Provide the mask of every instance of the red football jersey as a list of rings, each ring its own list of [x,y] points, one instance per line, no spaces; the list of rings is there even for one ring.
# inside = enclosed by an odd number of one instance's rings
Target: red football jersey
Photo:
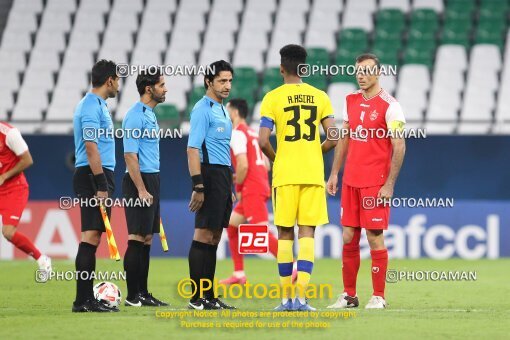
[[[391,163],[392,150],[391,139],[388,135],[388,127],[391,122],[396,121],[406,122],[400,104],[393,97],[383,90],[370,99],[366,99],[360,90],[346,96],[343,115],[344,121],[348,122],[350,127],[350,136],[347,155],[343,177],[343,181],[350,186],[360,188],[383,185],[388,177]]]
[[[244,153],[247,155],[248,165],[248,171],[245,179],[242,184],[242,195],[254,194],[263,195],[269,197],[270,193],[268,178],[268,171],[265,164],[265,157],[260,148],[258,142],[258,134],[253,130],[249,128],[246,124],[242,123],[237,126],[233,131],[230,145],[231,147],[232,163],[235,171],[236,167],[236,156]]]
[[[3,174],[12,169],[19,161],[19,156],[28,150],[28,147],[18,130],[4,122],[0,122],[0,174]],[[20,186],[28,187],[28,184],[24,175],[23,172],[3,182],[5,183],[0,186],[0,192],[4,192],[9,191],[14,188]]]

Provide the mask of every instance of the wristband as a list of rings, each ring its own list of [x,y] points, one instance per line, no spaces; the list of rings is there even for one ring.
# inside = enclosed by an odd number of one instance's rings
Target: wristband
[[[192,181],[192,184],[193,188],[198,185],[201,184],[203,185],[204,184],[202,175],[200,174],[199,174],[191,177]]]
[[[94,180],[97,186],[97,191],[108,191],[108,185],[106,175],[103,173],[95,175],[94,176]]]
[[[197,192],[198,193],[204,193],[205,189],[204,187],[195,187],[197,186],[193,187],[193,191]]]

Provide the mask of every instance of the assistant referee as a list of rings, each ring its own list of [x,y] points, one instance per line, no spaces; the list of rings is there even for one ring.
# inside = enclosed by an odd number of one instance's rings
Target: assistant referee
[[[217,309],[235,309],[214,296],[213,284],[216,266],[216,253],[223,229],[227,227],[232,210],[233,199],[232,192],[232,178],[230,148],[230,142],[232,131],[232,123],[226,108],[223,104],[223,100],[229,96],[234,72],[232,66],[224,60],[219,60],[211,64],[210,71],[204,77],[205,96],[196,103],[191,113],[190,128],[187,151],[189,169],[193,185],[191,200],[189,205],[190,211],[195,212],[195,231],[189,254],[189,262],[190,278],[199,288],[201,279],[209,280],[211,284],[210,289],[203,291],[196,290],[188,305],[190,309],[206,310]]]
[[[73,187],[78,198],[88,200],[95,197],[101,200],[112,196],[114,191],[115,145],[113,134],[113,122],[106,102],[107,98],[113,98],[118,94],[119,86],[119,78],[116,73],[116,65],[113,61],[105,60],[99,60],[92,68],[91,76],[92,88],[77,105],[73,116],[75,153],[75,172],[73,178]],[[83,203],[80,208],[82,235],[75,261],[76,271],[80,273],[86,272],[87,279],[83,279],[83,275],[78,275],[76,282],[76,298],[73,304],[72,312],[107,312],[118,311],[118,308],[110,308],[94,299],[92,274],[96,268],[96,251],[105,228],[103,220],[98,207]],[[111,209],[107,207],[107,215],[111,217]]]
[[[124,209],[128,228],[128,246],[124,258],[128,294],[125,300],[125,305],[137,307],[144,306],[167,306],[168,304],[154,297],[147,289],[150,258],[150,252],[153,234],[159,232],[160,218],[160,175],[159,126],[153,109],[156,105],[165,101],[165,95],[167,91],[164,78],[160,73],[152,72],[140,72],[136,80],[137,89],[140,95],[140,100],[131,107],[124,118],[122,126],[124,134],[123,142],[126,165],[126,173],[123,179],[122,188],[123,195],[127,204]]]

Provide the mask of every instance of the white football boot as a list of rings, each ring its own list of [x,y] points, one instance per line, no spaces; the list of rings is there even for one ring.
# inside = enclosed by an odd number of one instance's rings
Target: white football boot
[[[51,258],[45,255],[41,255],[37,261],[38,265],[40,270],[43,270],[47,272],[48,274],[52,272],[52,267]]]
[[[345,292],[340,295],[335,303],[327,307],[327,308],[332,309],[354,308],[359,306],[359,301],[357,295],[353,297],[349,296]]]
[[[365,308],[368,309],[382,309],[386,308],[386,302],[382,297],[378,296],[372,296]]]

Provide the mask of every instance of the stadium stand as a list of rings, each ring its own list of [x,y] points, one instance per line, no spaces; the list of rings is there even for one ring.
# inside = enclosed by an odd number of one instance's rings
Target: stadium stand
[[[309,50],[309,64],[325,65],[330,64],[349,65],[360,52],[375,52],[384,64],[397,66],[398,74],[383,76],[382,85],[401,102],[412,127],[426,127],[428,133],[463,134],[510,133],[510,97],[510,60],[509,1],[503,0],[194,0],[16,0],[2,2],[0,6],[1,45],[0,50],[0,119],[12,121],[25,133],[68,133],[71,129],[72,113],[76,104],[87,90],[91,65],[99,58],[113,59],[118,63],[141,64],[204,65],[221,58],[232,61],[236,72],[231,97],[244,97],[252,110],[253,127],[259,117],[260,100],[266,92],[281,84],[278,50],[287,43],[301,43]],[[157,113],[165,125],[188,130],[190,109],[203,92],[202,76],[172,76],[167,79],[169,91],[166,104],[158,106]],[[340,74],[331,76],[315,75],[303,80],[328,92],[337,113],[337,120],[340,125],[344,95],[356,89],[355,77]],[[122,79],[120,96],[108,102],[116,121],[120,121],[138,95],[134,84],[135,76]]]

